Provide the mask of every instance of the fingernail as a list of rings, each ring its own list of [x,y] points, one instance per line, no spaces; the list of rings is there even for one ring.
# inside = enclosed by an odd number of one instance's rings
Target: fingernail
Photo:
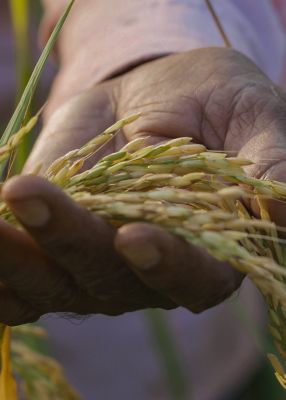
[[[121,247],[121,251],[127,260],[133,265],[139,269],[146,270],[150,269],[160,262],[161,258],[161,255],[157,248],[150,243],[138,244],[133,244],[129,243]]]
[[[38,199],[25,199],[21,200],[17,200],[8,202],[13,212],[20,221],[25,225],[29,227],[40,227],[44,225],[49,221],[50,217],[50,212],[48,207],[42,200]]]

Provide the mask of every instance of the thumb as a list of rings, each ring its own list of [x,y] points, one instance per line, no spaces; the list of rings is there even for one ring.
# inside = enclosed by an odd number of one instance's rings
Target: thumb
[[[200,312],[219,303],[232,294],[242,282],[242,275],[223,262],[217,261],[200,247],[194,246],[154,225],[143,223],[132,223],[120,228],[115,239],[115,245],[118,252],[126,259],[129,266],[138,277],[148,286],[171,299],[178,305],[184,306],[194,312]]]
[[[110,101],[109,93],[112,87],[103,85],[91,89],[73,97],[67,100],[61,105],[57,106],[57,93],[60,88],[54,87],[48,103],[48,113],[44,117],[44,128],[39,137],[25,166],[24,173],[34,172],[40,164],[42,174],[49,166],[53,161],[72,150],[80,147],[99,134],[114,123],[114,117]],[[56,85],[60,85],[60,81],[58,78]]]
[[[29,234],[37,243],[58,265],[72,276],[79,286],[84,287],[102,284],[101,278],[105,277],[117,270],[122,263],[113,248],[114,229],[101,219],[89,213],[77,204],[59,188],[39,177],[31,176],[19,176],[11,179],[5,184],[2,190],[2,195],[4,200]]]

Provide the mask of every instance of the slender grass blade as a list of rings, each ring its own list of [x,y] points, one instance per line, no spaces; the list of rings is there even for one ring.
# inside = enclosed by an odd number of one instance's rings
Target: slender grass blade
[[[10,136],[19,130],[27,112],[43,70],[43,69],[50,54],[58,37],[58,36],[75,0],[72,0],[67,8],[65,12],[57,24],[50,38],[41,55],[31,76],[22,96],[18,105],[5,131],[0,140],[0,145],[6,144]]]

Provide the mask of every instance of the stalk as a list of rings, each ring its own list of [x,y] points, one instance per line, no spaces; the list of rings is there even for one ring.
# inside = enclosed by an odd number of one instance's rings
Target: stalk
[[[217,27],[221,35],[226,47],[231,48],[232,46],[231,42],[224,28],[222,23],[221,23],[220,19],[213,6],[211,0],[205,0],[206,5]]]
[[[170,325],[166,316],[161,310],[149,310],[144,313],[148,320],[154,343],[159,356],[160,356],[166,376],[166,380],[172,400],[187,400],[188,390],[186,375],[185,371],[183,367],[183,363],[179,355],[178,349],[173,336]],[[188,396],[188,400],[190,400],[190,396]]]
[[[3,175],[8,160],[12,159],[14,150],[18,148],[25,138],[27,133],[32,129],[37,120],[38,116],[29,121],[26,126],[20,129],[26,117],[38,83],[44,67],[57,38],[75,0],[72,0],[68,6],[64,14],[56,26],[28,82],[20,99],[17,107],[0,140],[1,151],[0,160],[0,175]],[[14,31],[18,46],[18,82],[19,88],[25,83],[28,66],[28,45],[27,41],[28,23],[28,4],[26,0],[17,1],[11,0],[10,4],[14,26]],[[0,396],[1,400],[18,400],[17,385],[12,372],[10,357],[11,328],[0,324],[0,348],[1,362],[0,385]],[[77,398],[71,393],[67,399],[73,399]],[[58,380],[62,379],[59,371],[58,376]],[[38,397],[43,399],[43,395]]]

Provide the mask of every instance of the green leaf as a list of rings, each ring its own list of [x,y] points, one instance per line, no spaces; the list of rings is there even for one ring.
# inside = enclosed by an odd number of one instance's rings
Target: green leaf
[[[16,109],[5,131],[0,140],[0,145],[6,144],[10,137],[19,130],[22,124],[34,94],[41,75],[44,67],[58,37],[58,36],[75,0],[72,0],[67,8],[65,12],[57,24],[51,36],[40,57],[32,74]]]
[[[166,382],[170,393],[170,398],[174,400],[189,400],[192,396],[188,393],[190,389],[186,374],[186,370],[181,356],[178,351],[177,345],[167,318],[166,313],[160,310],[152,309],[145,311],[153,337],[154,343],[163,363],[167,380]]]

